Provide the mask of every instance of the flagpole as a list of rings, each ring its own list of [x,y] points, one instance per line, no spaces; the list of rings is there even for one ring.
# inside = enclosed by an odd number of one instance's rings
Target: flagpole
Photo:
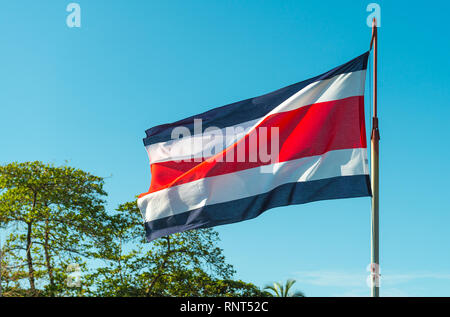
[[[372,204],[371,213],[372,217],[371,222],[371,273],[372,277],[371,281],[371,297],[379,297],[379,234],[379,142],[380,138],[378,125],[377,106],[377,61],[378,39],[376,19],[374,17],[372,25],[372,37],[370,46],[371,50],[373,44],[373,112],[371,138],[371,177],[372,199]]]

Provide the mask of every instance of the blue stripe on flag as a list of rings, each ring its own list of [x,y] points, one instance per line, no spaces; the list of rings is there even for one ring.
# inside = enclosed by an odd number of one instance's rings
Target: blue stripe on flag
[[[223,203],[206,206],[180,214],[152,221],[145,223],[147,240],[150,241],[171,234],[192,229],[209,227],[237,222],[254,218],[258,216],[268,209],[283,206],[308,203],[315,201],[344,198],[371,196],[370,180],[368,175],[356,175],[354,176],[342,176],[306,182],[299,182],[284,184],[266,193]]]

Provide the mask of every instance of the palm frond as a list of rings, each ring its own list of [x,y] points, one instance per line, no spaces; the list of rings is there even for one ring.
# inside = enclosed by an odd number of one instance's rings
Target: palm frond
[[[279,284],[275,282],[275,283],[272,284],[274,285],[268,285],[264,287],[264,290],[270,290],[274,292],[274,296],[279,297],[280,297],[279,288]]]
[[[298,291],[294,292],[291,296],[292,297],[306,297],[304,293],[300,291]]]
[[[292,279],[288,279],[285,284],[285,291],[283,296],[286,297],[290,297],[289,292],[291,288],[296,281]]]

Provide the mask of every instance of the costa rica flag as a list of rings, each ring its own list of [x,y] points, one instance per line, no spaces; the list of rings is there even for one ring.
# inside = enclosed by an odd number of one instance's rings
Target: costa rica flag
[[[152,178],[149,190],[139,196],[137,203],[145,222],[147,240],[150,241],[163,236],[192,229],[209,227],[251,219],[272,208],[321,200],[371,196],[367,151],[364,108],[364,88],[369,51],[354,59],[325,73],[258,97],[248,99],[214,109],[173,123],[160,125],[147,130],[143,141],[150,161]]]

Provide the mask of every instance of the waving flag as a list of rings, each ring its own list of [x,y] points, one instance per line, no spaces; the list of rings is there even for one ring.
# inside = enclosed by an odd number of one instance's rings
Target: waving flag
[[[148,241],[167,235],[192,229],[208,227],[251,219],[271,208],[295,204],[301,204],[321,200],[367,196],[371,195],[368,167],[364,109],[364,86],[368,52],[345,64],[323,74],[264,95],[217,108],[173,123],[157,126],[147,130],[144,142],[150,160],[152,177],[149,191],[138,196],[138,205],[144,217]]]

